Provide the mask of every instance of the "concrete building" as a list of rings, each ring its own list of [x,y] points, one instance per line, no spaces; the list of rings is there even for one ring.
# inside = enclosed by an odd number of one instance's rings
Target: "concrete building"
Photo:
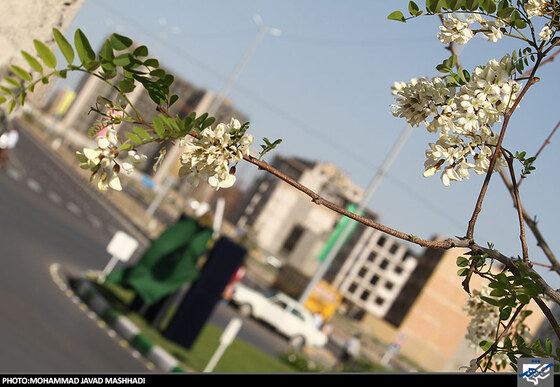
[[[344,313],[358,319],[366,313],[385,319],[418,264],[417,258],[404,243],[377,230],[360,225],[353,235],[353,240],[349,241],[347,251],[341,251],[335,259],[339,263],[334,266],[326,278],[330,279],[332,284],[344,297]],[[405,314],[406,310],[401,311]]]
[[[236,225],[239,229],[252,233],[257,244],[265,255],[272,255],[283,263],[277,286],[289,294],[296,297],[301,293],[310,278],[318,268],[320,263],[317,258],[341,216],[328,209],[313,203],[309,197],[269,174],[266,174],[254,183],[253,188],[248,192],[246,203],[240,207],[241,211],[237,219]],[[278,157],[273,160],[272,165],[293,179],[304,185],[323,197],[343,207],[359,201],[363,194],[362,189],[351,182],[349,178],[332,165],[295,158]]]

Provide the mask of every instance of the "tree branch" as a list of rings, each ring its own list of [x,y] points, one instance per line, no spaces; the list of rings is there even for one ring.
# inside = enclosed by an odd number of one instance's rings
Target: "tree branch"
[[[473,213],[469,222],[466,235],[466,239],[473,240],[474,233],[474,229],[478,216],[482,209],[482,204],[489,185],[490,180],[494,170],[497,160],[501,153],[501,147],[509,121],[513,113],[530,87],[539,80],[534,75],[540,61],[542,57],[539,57],[529,79],[510,109],[506,112],[498,140],[496,144],[494,152],[491,158],[487,173],[478,197]]]

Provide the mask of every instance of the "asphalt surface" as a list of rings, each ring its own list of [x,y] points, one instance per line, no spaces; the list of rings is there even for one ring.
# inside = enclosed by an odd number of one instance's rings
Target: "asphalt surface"
[[[114,232],[125,227],[106,204],[75,179],[70,171],[23,129],[17,148],[8,156],[8,167],[0,171],[0,261],[2,265],[0,272],[0,303],[2,314],[0,321],[1,348],[0,353],[0,373],[24,373],[47,372],[51,373],[128,372],[149,372],[146,362],[114,337],[54,283],[50,268],[57,262],[65,270],[75,273],[89,269],[103,269],[110,258],[105,249]]]

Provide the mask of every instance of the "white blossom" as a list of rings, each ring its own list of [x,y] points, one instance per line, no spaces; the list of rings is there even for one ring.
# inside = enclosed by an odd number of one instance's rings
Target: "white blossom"
[[[538,34],[540,38],[539,41],[545,41],[550,40],[550,38],[554,35],[554,31],[547,25],[545,25],[542,29],[539,34]]]
[[[99,177],[97,184],[98,190],[106,190],[109,188],[119,191],[123,189],[121,183],[118,173],[123,169],[128,175],[134,170],[134,166],[138,164],[147,157],[138,153],[136,150],[129,150],[126,158],[122,162],[120,166],[116,160],[120,153],[118,148],[119,142],[116,130],[108,127],[104,134],[97,136],[97,148],[84,148],[82,152],[75,152],[80,163],[80,167],[84,169],[88,169],[92,171],[91,179]]]
[[[474,37],[473,31],[469,28],[469,24],[460,20],[452,15],[448,15],[447,18],[442,18],[443,26],[439,26],[440,31],[437,35],[438,38],[442,43],[447,44],[454,42],[461,45],[465,44],[469,41]]]
[[[527,11],[527,15],[530,17],[538,16],[542,16],[544,13],[546,7],[547,1],[545,0],[528,0],[526,4],[525,5],[525,10]]]
[[[244,156],[249,154],[249,147],[253,141],[253,135],[241,133],[241,125],[238,120],[232,119],[229,124],[219,123],[215,129],[207,128],[201,132],[199,138],[193,138],[184,141],[186,149],[180,160],[182,165],[179,171],[179,177],[186,177],[191,184],[197,185],[200,180],[204,180],[211,186],[216,189],[232,187],[236,179],[232,171],[232,163],[242,160]]]
[[[441,182],[447,186],[453,181],[459,181],[469,178],[471,169],[478,174],[488,173],[491,157],[498,137],[491,129],[513,105],[521,88],[519,83],[509,78],[513,68],[512,59],[506,55],[501,61],[491,60],[483,67],[478,67],[472,72],[470,81],[460,87],[447,87],[441,78],[426,79],[428,78],[413,79],[409,84],[396,83],[392,86],[397,101],[392,107],[393,115],[404,118],[413,126],[418,126],[423,122],[429,132],[440,134],[437,142],[429,144],[424,165],[424,176],[429,178],[441,170]],[[506,165],[502,157],[498,157],[494,170],[498,170]]]

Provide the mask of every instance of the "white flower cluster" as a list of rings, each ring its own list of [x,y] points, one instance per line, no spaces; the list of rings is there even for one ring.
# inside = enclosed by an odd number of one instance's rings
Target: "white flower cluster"
[[[207,128],[200,133],[200,138],[193,138],[186,142],[186,150],[181,156],[180,160],[182,165],[179,171],[179,177],[186,177],[193,185],[197,185],[201,179],[205,179],[208,184],[216,189],[231,187],[234,183],[236,178],[232,172],[232,162],[236,162],[242,160],[244,156],[249,154],[249,147],[253,141],[253,136],[245,133],[239,134],[241,126],[238,120],[232,119],[229,124],[219,123],[215,129]]]
[[[452,15],[449,15],[442,20],[444,26],[440,26],[440,31],[437,35],[438,38],[442,43],[447,44],[454,42],[461,45],[468,43],[473,38],[477,32],[481,32],[487,37],[488,41],[495,42],[503,38],[503,28],[507,24],[503,19],[488,20],[477,14],[469,14],[464,21],[463,21]],[[474,23],[479,23],[481,27],[477,30],[475,30],[470,26]]]
[[[528,0],[526,4],[525,5],[525,9],[529,17],[539,16],[543,15],[546,9],[547,4],[547,0]]]
[[[423,78],[414,79],[409,83],[394,83],[393,93],[396,97],[396,104],[392,105],[393,115],[405,118],[411,126],[418,126],[424,121],[428,132],[439,133],[438,141],[430,144],[427,150],[424,177],[432,176],[443,167],[441,179],[444,185],[448,186],[451,181],[460,181],[465,178],[469,178],[469,170],[473,170],[478,174],[487,174],[497,135],[490,129],[494,124],[501,121],[502,117],[513,104],[521,88],[519,83],[509,78],[510,74],[513,69],[512,60],[508,55],[500,61],[492,60],[483,67],[478,67],[473,71],[470,81],[459,88],[446,86],[445,80],[437,77],[432,79]],[[505,165],[505,161],[500,157],[494,169],[499,170]],[[472,162],[467,161],[472,156]],[[443,168],[445,162],[449,165]]]
[[[90,169],[92,173],[90,180],[92,180],[97,176],[99,176],[97,187],[101,190],[106,190],[109,188],[119,191],[123,189],[118,174],[122,168],[128,174],[132,173],[135,166],[147,158],[146,156],[138,153],[134,150],[129,150],[126,158],[119,165],[116,160],[119,154],[118,143],[118,138],[116,130],[112,128],[107,128],[104,134],[97,137],[97,148],[84,148],[82,152],[76,152],[77,157],[80,162],[80,167],[84,169]]]

